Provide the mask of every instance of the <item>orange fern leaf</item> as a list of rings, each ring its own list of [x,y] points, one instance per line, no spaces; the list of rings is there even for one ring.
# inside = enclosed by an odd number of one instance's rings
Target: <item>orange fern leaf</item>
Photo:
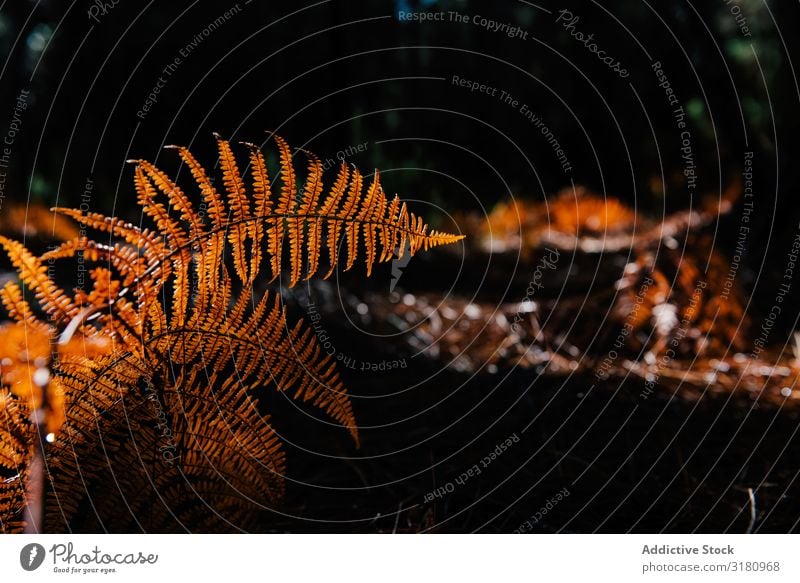
[[[0,290],[0,298],[12,318],[49,334],[62,326],[66,341],[52,383],[52,398],[64,420],[64,439],[57,440],[48,453],[51,486],[50,523],[81,521],[80,508],[88,495],[103,527],[124,530],[147,514],[147,528],[165,531],[189,519],[200,528],[220,530],[233,523],[250,525],[256,505],[274,503],[284,490],[285,463],[280,440],[257,406],[258,395],[268,386],[320,410],[347,430],[358,446],[359,436],[352,405],[333,358],[323,350],[311,328],[300,320],[291,325],[278,293],[267,292],[255,302],[251,285],[263,271],[267,279],[280,277],[284,254],[288,257],[289,286],[318,273],[323,248],[327,249],[330,265],[326,278],[340,262],[339,246],[347,244],[347,270],[362,256],[368,275],[376,263],[390,260],[398,243],[409,242],[410,253],[457,241],[462,237],[431,230],[396,197],[388,203],[377,172],[365,193],[362,174],[343,165],[326,193],[321,161],[310,153],[301,196],[290,146],[276,136],[279,153],[278,200],[272,200],[272,184],[263,152],[248,143],[250,170],[247,184],[229,142],[216,135],[224,193],[217,190],[203,167],[186,148],[175,147],[199,189],[202,204],[196,209],[189,194],[150,161],[133,160],[137,200],[155,227],[142,229],[114,218],[67,209],[55,210],[87,227],[124,240],[104,245],[80,235],[37,258],[16,242],[0,238],[25,286],[33,292],[51,322],[41,322],[15,283]],[[23,445],[0,449],[0,465],[26,462],[33,432],[19,397],[35,393],[22,381],[12,393],[0,391],[0,414],[6,415],[14,435],[0,441]],[[96,264],[89,272],[91,290],[76,289],[73,301],[55,285],[43,262],[80,259]],[[14,513],[19,507],[19,487],[0,487],[0,521],[18,528]],[[164,502],[151,507],[153,499],[178,501],[178,512]],[[193,496],[201,496],[202,503],[186,503]],[[98,527],[89,517],[86,528]]]

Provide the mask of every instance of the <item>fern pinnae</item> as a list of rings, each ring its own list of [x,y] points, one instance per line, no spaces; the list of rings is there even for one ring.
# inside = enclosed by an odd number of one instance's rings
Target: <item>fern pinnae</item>
[[[56,321],[66,321],[75,316],[79,310],[60,288],[51,281],[47,274],[47,269],[42,262],[20,243],[0,235],[0,243],[6,251],[13,265],[17,270],[23,283],[33,292],[47,314]]]
[[[162,259],[171,254],[164,242],[163,237],[156,234],[148,229],[142,229],[116,217],[108,217],[96,212],[83,212],[77,209],[54,207],[50,211],[69,217],[88,228],[107,233],[122,239],[142,252],[148,264],[148,269],[159,267],[163,270],[168,270],[163,264]],[[168,273],[164,273],[165,278]]]
[[[346,220],[355,214],[360,200],[363,182],[363,178],[358,169],[354,166],[348,196],[342,209],[339,214],[339,217]],[[347,246],[348,256],[345,271],[349,270],[354,264],[357,256],[358,244],[358,237],[360,222],[353,220],[347,222],[345,228],[347,239]]]
[[[225,226],[227,217],[222,198],[219,194],[211,181],[208,177],[204,167],[197,161],[192,153],[186,147],[171,145],[167,145],[165,149],[173,149],[177,151],[181,159],[187,166],[193,178],[200,188],[201,193],[207,208],[207,213],[216,229],[221,228]]]
[[[291,194],[287,196],[287,190],[284,182],[278,196],[277,207],[276,211],[267,222],[267,251],[270,261],[270,270],[272,274],[270,281],[274,281],[280,274],[282,262],[282,246],[284,234],[284,222],[282,210],[292,202]],[[265,192],[269,192],[268,187],[268,176],[263,157],[259,150],[258,166],[254,166],[254,172],[258,170],[258,176],[254,176],[254,184],[265,183]],[[273,207],[272,200],[267,203],[265,198],[264,213],[269,214]]]
[[[35,326],[44,331],[47,330],[46,326],[42,326],[33,313],[29,303],[25,300],[20,287],[16,282],[8,281],[4,287],[0,289],[0,300],[11,318],[18,322],[23,322],[29,325]]]
[[[217,143],[222,174],[222,179],[228,199],[229,215],[229,223],[228,240],[232,248],[232,253],[236,272],[242,282],[247,282],[249,278],[246,250],[248,237],[252,240],[254,236],[253,221],[245,222],[250,215],[250,206],[236,161],[228,141],[222,139],[220,135],[215,133],[214,136]]]
[[[157,201],[155,189],[146,174],[141,164],[136,164],[134,181],[139,203],[145,213],[154,220],[158,229],[163,232],[172,245],[180,251],[171,258],[175,280],[173,287],[173,312],[171,322],[173,326],[178,327],[183,325],[189,301],[189,287],[185,284],[191,259],[189,246],[191,240],[179,223],[172,218],[164,205]]]
[[[319,204],[320,196],[323,190],[323,171],[322,164],[318,157],[311,153],[307,153],[308,159],[307,175],[304,187],[302,199],[298,214],[300,216],[314,215],[319,209]]]
[[[144,258],[140,256],[137,250],[129,246],[123,246],[119,244],[109,245],[96,242],[84,236],[66,241],[48,250],[41,256],[41,260],[49,262],[64,259],[75,258],[80,252],[84,260],[94,263],[104,262],[111,265],[123,278],[122,282],[124,286],[130,286],[136,279],[144,274],[147,268]]]
[[[296,229],[301,232],[297,235],[297,245],[300,249],[297,258],[297,264],[293,265],[291,286],[295,285],[300,278],[302,270],[302,227],[300,223],[301,217],[308,217],[317,213],[320,205],[320,197],[323,190],[323,170],[321,161],[314,155],[309,153],[308,173],[304,189],[303,199],[299,213],[299,217],[296,221]],[[308,258],[307,267],[308,273],[316,273],[318,266],[321,247],[321,235],[322,221],[319,217],[307,218],[308,238],[307,252]]]
[[[373,176],[373,180],[368,190],[367,195],[363,200],[362,208],[355,221],[363,224],[363,232],[366,254],[366,263],[367,275],[370,276],[376,253],[375,230],[374,218],[380,190],[379,173],[376,168]]]
[[[331,275],[338,261],[341,229],[343,225],[343,221],[339,220],[334,213],[339,207],[340,202],[346,190],[350,177],[350,173],[348,165],[342,161],[340,169],[331,191],[322,206],[320,213],[323,216],[333,216],[328,226],[328,231],[327,246],[331,264],[330,269],[323,278],[327,279]],[[308,279],[314,274],[310,269],[306,279]]]
[[[302,197],[294,217],[287,217],[286,221],[288,226],[290,261],[290,287],[292,287],[299,281],[303,266],[303,245],[305,232],[304,228],[312,207],[316,205],[316,200],[322,187],[321,180],[321,165],[317,159],[315,164],[314,157],[309,157],[308,173]],[[309,245],[308,251],[311,255],[317,250]]]
[[[308,231],[308,262],[306,280],[319,269],[319,258],[322,247],[322,219],[318,216],[309,220]],[[315,155],[309,162],[309,176],[315,176],[312,185],[313,191],[306,213],[316,214],[322,212],[325,201],[320,200],[323,188],[322,177],[322,164]]]
[[[282,183],[277,212],[280,215],[286,216],[292,214],[296,207],[297,199],[296,175],[290,145],[281,137],[275,134],[274,138],[279,149],[280,169],[280,174]]]
[[[152,184],[147,177],[141,165],[137,163],[134,173],[134,183],[138,201],[145,213],[153,219],[159,231],[163,232],[174,246],[181,249],[186,248],[190,239],[186,235],[180,224],[171,217],[165,207],[156,198],[156,191]]]
[[[271,193],[271,186],[265,160],[262,151],[254,144],[246,142],[243,144],[248,147],[250,154],[250,161],[254,204],[255,222],[251,252],[251,268],[249,282],[253,281],[259,272],[262,258],[262,245],[265,219],[271,212],[273,203]],[[270,254],[276,253],[278,249],[269,249]]]
[[[296,177],[291,150],[288,144],[279,136],[275,135],[274,139],[279,149],[280,175],[282,181],[273,227],[268,236],[270,249],[275,251],[271,255],[272,281],[280,276],[282,262],[284,231],[286,224],[286,217],[294,212],[297,202]]]
[[[162,193],[166,195],[171,207],[177,209],[180,214],[180,219],[189,224],[189,238],[193,240],[199,238],[202,233],[202,226],[199,217],[188,198],[177,184],[173,181],[162,171],[146,160],[136,160],[135,163],[143,169],[151,181]]]

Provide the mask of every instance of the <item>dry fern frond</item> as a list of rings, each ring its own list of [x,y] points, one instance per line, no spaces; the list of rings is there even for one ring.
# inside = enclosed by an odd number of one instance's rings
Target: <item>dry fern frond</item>
[[[563,190],[548,207],[549,227],[560,233],[577,237],[595,236],[599,237],[612,236],[621,232],[629,232],[633,230],[636,222],[636,215],[634,211],[617,199],[592,194],[582,188],[578,188],[574,193],[571,189]]]
[[[67,416],[60,435],[48,449],[49,481],[46,523],[52,529],[131,531],[239,530],[259,527],[257,509],[274,506],[284,491],[285,462],[281,444],[258,400],[268,386],[322,411],[346,428],[358,446],[359,437],[352,406],[331,356],[323,352],[312,329],[300,321],[290,324],[277,292],[268,291],[256,299],[251,284],[260,276],[273,281],[287,264],[289,285],[318,274],[323,247],[327,249],[331,273],[340,262],[365,264],[367,272],[410,242],[410,253],[459,240],[458,236],[432,231],[396,197],[388,203],[376,173],[365,193],[361,173],[343,165],[329,190],[325,189],[320,161],[311,154],[301,193],[290,147],[278,137],[280,173],[273,185],[263,153],[249,143],[249,174],[241,171],[229,143],[216,135],[224,190],[218,191],[205,170],[186,148],[175,148],[199,188],[200,206],[172,179],[148,161],[135,160],[134,181],[138,203],[155,228],[140,228],[99,214],[59,208],[55,211],[123,241],[104,245],[83,236],[72,239],[38,257],[14,241],[0,238],[20,275],[24,288],[12,283],[0,292],[3,304],[16,322],[54,338],[60,334],[58,361],[51,384]],[[0,429],[0,467],[9,481],[0,489],[0,520],[3,531],[19,529],[20,494],[36,434],[26,415],[20,385],[1,394],[6,426]],[[88,262],[89,289],[78,288],[71,297],[52,280],[45,262]],[[26,302],[26,290],[34,293],[46,320]]]
[[[147,162],[135,159],[139,200],[156,221],[172,259],[190,250],[197,250],[211,244],[217,234],[225,232],[238,280],[249,284],[259,273],[263,256],[269,257],[267,274],[271,280],[279,277],[285,257],[289,263],[289,286],[317,274],[324,241],[326,241],[330,268],[335,268],[341,259],[339,248],[346,241],[346,269],[351,269],[362,252],[366,269],[369,275],[375,262],[388,261],[397,247],[403,252],[406,239],[410,242],[410,253],[456,242],[464,237],[428,229],[421,218],[397,203],[391,204],[386,200],[377,171],[365,193],[363,176],[354,168],[351,173],[344,164],[330,190],[325,194],[321,162],[310,155],[302,195],[297,190],[297,174],[289,146],[280,137],[276,138],[280,153],[279,192],[277,200],[272,199],[273,188],[263,155],[250,143],[250,187],[253,193],[251,204],[243,176],[229,143],[217,136],[217,141],[226,199],[218,193],[202,167],[185,148],[174,147],[188,166],[205,201],[211,221],[206,224],[191,207],[182,192],[158,170]],[[166,195],[174,207],[180,211],[180,217],[174,219],[157,200],[156,188]],[[74,217],[91,227],[97,224],[97,217]]]
[[[549,201],[535,202],[517,198],[497,203],[484,222],[477,221],[475,216],[463,216],[461,222],[467,230],[475,231],[486,249],[499,252],[519,249],[526,258],[537,248],[548,246],[566,250],[576,250],[589,253],[613,253],[636,247],[644,247],[671,238],[681,238],[708,225],[730,210],[742,191],[741,181],[735,178],[718,197],[704,196],[698,210],[679,211],[657,221],[639,214],[618,199],[594,193],[584,187],[565,188]]]

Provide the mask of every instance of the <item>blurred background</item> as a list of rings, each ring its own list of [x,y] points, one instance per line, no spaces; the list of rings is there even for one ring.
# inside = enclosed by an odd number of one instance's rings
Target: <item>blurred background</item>
[[[21,90],[30,92],[7,169],[6,198],[75,206],[90,179],[94,182],[93,209],[133,216],[130,158],[147,158],[166,165],[172,157],[160,147],[177,142],[211,154],[213,130],[232,138],[263,143],[267,130],[277,130],[295,143],[330,159],[349,146],[367,144],[351,161],[392,171],[387,186],[408,197],[418,196],[451,210],[488,208],[509,195],[539,199],[575,181],[657,216],[691,205],[680,149],[680,134],[651,63],[660,62],[690,124],[698,193],[716,192],[742,167],[743,151],[754,151],[758,196],[754,235],[748,242],[747,261],[779,260],[793,235],[786,228],[772,232],[776,218],[796,224],[800,211],[790,194],[798,189],[795,174],[798,83],[792,60],[797,41],[779,28],[797,22],[797,5],[756,0],[661,6],[633,0],[618,4],[612,12],[595,2],[570,2],[569,9],[580,18],[575,30],[594,35],[601,47],[625,65],[631,76],[622,80],[557,24],[558,11],[520,1],[489,5],[460,1],[244,3],[158,2],[145,9],[131,2],[76,2],[68,9],[58,1],[7,3],[0,14],[0,50],[4,52],[0,112],[9,125]],[[519,112],[523,103],[547,125],[566,154],[572,171],[567,172],[538,127]],[[529,30],[526,40],[472,22],[475,16]],[[399,21],[403,11],[444,12],[448,19],[433,22]],[[453,74],[498,89],[494,97],[452,84]],[[148,112],[141,111],[161,77],[163,85]],[[521,103],[516,110],[499,99],[502,90]],[[469,23],[450,22],[450,12],[466,15]]]
[[[509,197],[542,202],[564,187],[579,185],[622,201],[654,220],[696,206],[703,195],[716,197],[743,172],[746,153],[752,152],[754,208],[737,278],[752,303],[748,311],[757,320],[772,303],[798,226],[798,77],[798,3],[756,0],[704,3],[626,0],[609,7],[594,1],[571,0],[562,6],[521,1],[494,3],[451,0],[169,2],[16,0],[0,8],[0,134],[4,136],[1,222],[13,231],[13,205],[79,206],[140,222],[128,159],[145,158],[174,174],[180,165],[165,144],[189,145],[200,160],[215,160],[212,131],[232,140],[265,144],[271,130],[332,164],[344,158],[364,169],[381,168],[385,190],[411,200],[436,228],[456,229],[453,215],[484,214]],[[615,404],[611,392],[587,397],[577,414],[575,394],[584,395],[585,381],[566,396],[544,382],[530,390],[533,372],[514,370],[502,378],[460,374],[423,362],[404,375],[343,373],[366,429],[363,452],[337,450],[324,430],[288,453],[292,478],[286,516],[273,517],[275,530],[377,530],[512,531],[566,486],[572,494],[532,530],[745,530],[750,520],[747,489],[765,481],[779,485],[763,497],[763,530],[787,531],[796,527],[796,419],[738,412],[695,413],[691,404],[651,402],[635,410]],[[425,494],[454,478],[545,408],[546,413],[491,469],[446,499],[424,504]],[[741,203],[712,225],[717,248],[730,257],[740,233]],[[327,327],[363,361],[376,349],[374,336],[354,333],[348,322],[329,321]],[[784,344],[797,327],[797,284],[769,341]],[[629,73],[619,76],[575,36],[585,34]],[[405,286],[433,284],[422,267],[415,278],[411,265]],[[332,462],[308,451],[359,458]],[[440,14],[426,23],[403,15]],[[678,128],[675,107],[682,107],[686,128]],[[375,287],[387,288],[389,275],[384,271]],[[684,130],[690,132],[690,159],[686,157]],[[497,301],[521,297],[507,289]],[[411,357],[387,349],[386,359]],[[446,293],[450,271],[437,284]],[[677,101],[670,104],[665,78]],[[424,265],[435,272],[436,255]],[[654,491],[666,493],[651,506]],[[475,289],[456,289],[468,297]]]

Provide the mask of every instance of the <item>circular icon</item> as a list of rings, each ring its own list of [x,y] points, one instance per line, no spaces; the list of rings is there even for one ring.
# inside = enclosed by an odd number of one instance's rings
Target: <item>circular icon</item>
[[[27,571],[33,571],[40,567],[45,558],[45,550],[43,546],[37,543],[30,543],[23,547],[20,553],[20,563],[23,569]]]

